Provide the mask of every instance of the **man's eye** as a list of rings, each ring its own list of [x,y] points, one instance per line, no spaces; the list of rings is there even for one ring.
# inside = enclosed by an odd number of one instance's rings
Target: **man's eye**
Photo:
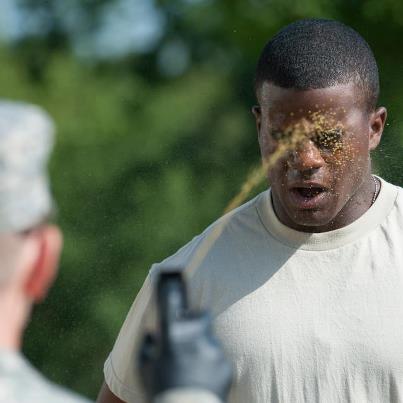
[[[288,139],[291,137],[291,133],[287,131],[272,131],[271,134],[271,136],[274,140],[279,141],[283,140],[283,141]]]
[[[316,132],[312,138],[312,141],[319,147],[329,149],[333,149],[341,146],[342,140],[342,130],[340,129],[331,129],[331,130]]]

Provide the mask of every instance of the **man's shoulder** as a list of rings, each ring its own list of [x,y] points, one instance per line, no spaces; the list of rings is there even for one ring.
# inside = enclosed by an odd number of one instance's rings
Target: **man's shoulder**
[[[242,243],[251,237],[260,236],[261,231],[266,231],[262,224],[257,210],[257,206],[267,194],[267,191],[259,194],[255,197],[242,205],[225,214],[208,226],[203,232],[196,236],[189,242],[182,247],[175,253],[162,261],[153,265],[151,269],[151,275],[167,268],[183,268],[191,266],[199,266],[202,261],[213,256],[216,259],[218,255],[224,258],[226,249],[235,243]]]
[[[398,197],[400,198],[400,202],[403,202],[402,200],[403,196],[403,187],[402,187],[398,185],[393,185],[397,188],[398,192]]]
[[[238,207],[226,213],[211,224],[198,236],[202,238],[207,237],[213,232],[217,231],[217,227],[221,229],[220,234],[226,235],[233,230],[240,231],[253,227],[261,228],[261,222],[257,211],[257,207],[262,201],[268,193],[268,190],[259,194],[252,199]],[[231,231],[226,232],[224,231],[231,228]]]
[[[403,217],[403,188],[399,186],[395,185],[395,186],[397,189],[397,195],[395,204],[397,208],[398,212],[399,215]]]
[[[0,398],[0,402],[15,403],[28,403],[44,402],[48,401],[54,403],[89,403],[89,400],[83,398],[76,394],[53,383],[48,380],[33,367],[30,364],[25,358],[18,354],[13,354],[8,352],[0,354],[0,387],[1,393]]]
[[[382,180],[383,184],[386,185],[387,189],[388,189],[388,193],[394,197],[394,205],[398,207],[399,210],[403,210],[403,188],[399,185],[388,182],[383,179]],[[394,190],[392,192],[391,188],[392,189]]]

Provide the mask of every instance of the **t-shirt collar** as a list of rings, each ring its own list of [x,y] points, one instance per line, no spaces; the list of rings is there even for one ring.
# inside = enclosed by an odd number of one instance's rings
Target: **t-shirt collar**
[[[381,188],[378,196],[373,205],[360,217],[352,223],[344,227],[332,231],[319,233],[309,233],[297,231],[281,223],[274,212],[271,195],[271,188],[261,194],[256,207],[261,220],[270,235],[282,243],[295,249],[312,250],[328,250],[337,248],[353,242],[364,236],[373,230],[388,216],[395,204],[398,193],[397,187],[378,177],[381,183]]]

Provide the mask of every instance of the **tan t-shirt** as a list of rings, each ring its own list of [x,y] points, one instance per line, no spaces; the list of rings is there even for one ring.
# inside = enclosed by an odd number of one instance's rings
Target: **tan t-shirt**
[[[403,402],[403,190],[382,180],[380,193],[374,204],[364,215],[348,226],[331,232],[310,234],[298,232],[283,225],[274,214],[269,191],[264,192],[226,217],[226,226],[201,263],[188,277],[192,304],[196,307],[210,307],[214,317],[215,328],[235,369],[235,377],[229,399],[229,403],[308,402],[334,403],[339,402]],[[106,381],[113,393],[128,402],[145,403],[134,369],[139,341],[145,327],[153,328],[154,318],[152,284],[157,272],[173,266],[187,266],[198,249],[221,223],[221,218],[171,257],[153,266],[128,315],[104,368]]]

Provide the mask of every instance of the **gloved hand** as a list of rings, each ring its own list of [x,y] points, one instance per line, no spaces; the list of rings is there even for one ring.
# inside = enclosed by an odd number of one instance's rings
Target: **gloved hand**
[[[206,312],[197,312],[188,310],[185,285],[179,272],[161,273],[158,281],[157,292],[157,306],[159,314],[159,335],[146,335],[140,350],[139,359],[141,377],[149,398],[153,400],[155,396],[174,388],[197,388],[212,392],[224,402],[228,393],[232,378],[232,369],[227,359],[225,358],[220,344],[213,334],[211,316]]]

